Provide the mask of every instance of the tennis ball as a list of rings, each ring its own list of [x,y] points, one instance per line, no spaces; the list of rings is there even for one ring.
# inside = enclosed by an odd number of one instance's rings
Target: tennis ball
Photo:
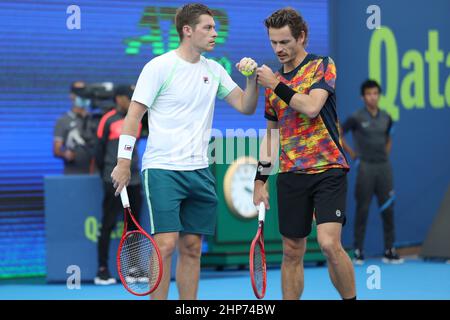
[[[245,76],[247,77],[253,74],[254,72],[254,70],[242,70],[241,73]]]

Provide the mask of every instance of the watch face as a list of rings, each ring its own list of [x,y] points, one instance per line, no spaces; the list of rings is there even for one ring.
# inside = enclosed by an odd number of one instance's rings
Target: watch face
[[[251,218],[257,216],[257,210],[253,202],[254,179],[256,172],[256,164],[240,164],[237,168],[234,174],[231,179],[231,200],[236,211],[238,215],[244,218]]]

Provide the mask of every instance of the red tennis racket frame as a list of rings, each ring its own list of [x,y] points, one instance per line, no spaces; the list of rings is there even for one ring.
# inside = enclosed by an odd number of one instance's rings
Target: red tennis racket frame
[[[253,290],[255,295],[258,299],[262,299],[265,295],[267,284],[266,258],[265,252],[264,241],[264,221],[265,211],[264,203],[260,203],[260,210],[264,211],[264,212],[259,214],[258,231],[251,244],[249,257],[250,275]],[[257,286],[255,279],[254,260],[255,248],[258,243],[261,249],[261,260],[263,272],[262,279],[263,283],[262,284],[262,292],[259,294]]]
[[[122,284],[127,291],[134,295],[139,296],[143,296],[148,295],[155,291],[159,285],[162,278],[163,272],[163,267],[161,255],[158,247],[156,243],[152,237],[145,231],[135,219],[133,214],[129,206],[128,199],[128,195],[124,196],[123,190],[121,194],[124,210],[124,226],[121,239],[119,245],[116,260],[118,272]],[[150,240],[154,248],[157,255],[159,267],[159,272],[158,277],[154,285],[148,292],[140,293],[134,292],[130,290],[123,276],[121,269],[120,257],[120,253],[122,249],[123,244],[127,236],[135,233],[139,233],[143,235]],[[127,215],[129,216],[138,230],[128,231],[128,224]],[[124,186],[125,193],[126,195],[126,190]]]

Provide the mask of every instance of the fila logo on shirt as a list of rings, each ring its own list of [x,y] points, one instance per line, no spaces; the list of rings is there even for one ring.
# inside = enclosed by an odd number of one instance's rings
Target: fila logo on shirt
[[[207,76],[203,76],[203,80],[204,84],[209,84],[209,78]]]

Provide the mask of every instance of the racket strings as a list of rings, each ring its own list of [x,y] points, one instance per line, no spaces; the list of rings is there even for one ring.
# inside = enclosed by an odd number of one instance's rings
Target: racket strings
[[[120,266],[123,279],[130,290],[137,293],[145,293],[151,290],[157,282],[159,275],[159,261],[156,250],[151,240],[141,233],[131,233],[124,239],[120,253]]]
[[[265,268],[265,263],[262,252],[262,248],[260,243],[259,241],[255,244],[254,251],[253,259],[254,277],[255,283],[257,290],[259,294],[262,294],[264,288]]]

